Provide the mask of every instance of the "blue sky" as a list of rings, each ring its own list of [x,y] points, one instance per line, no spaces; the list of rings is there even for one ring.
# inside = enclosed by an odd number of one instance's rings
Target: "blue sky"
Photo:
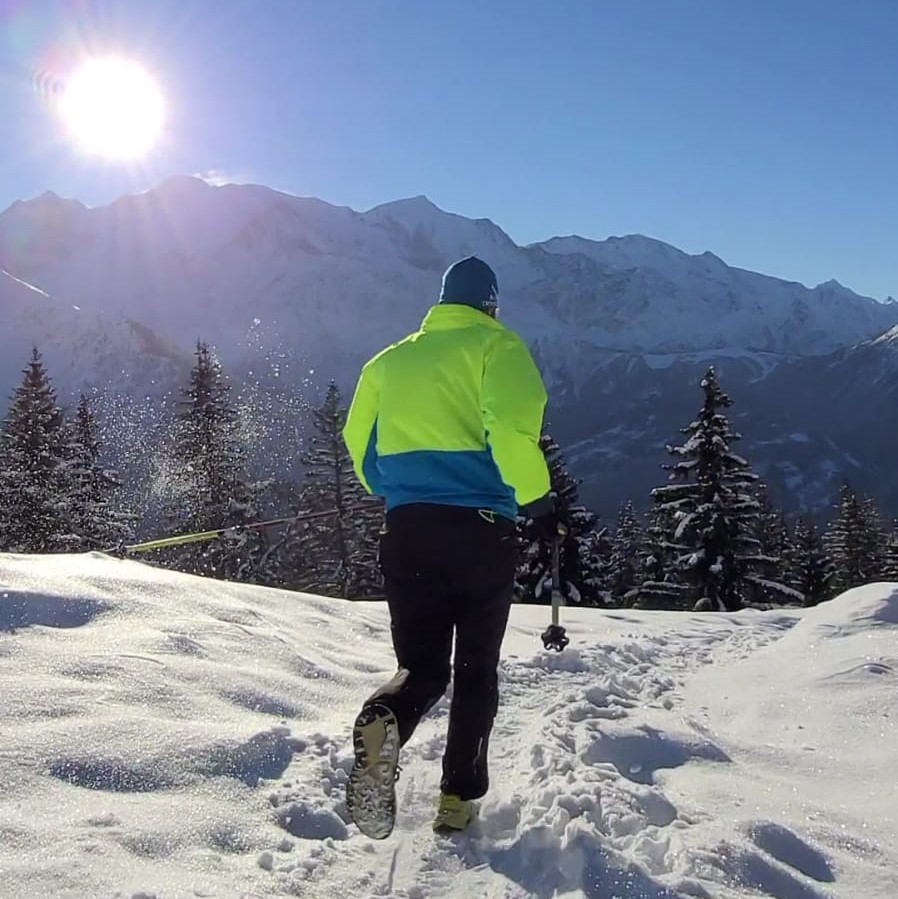
[[[50,189],[95,205],[177,173],[215,173],[359,208],[423,192],[444,209],[495,220],[520,244],[570,232],[600,239],[613,234],[645,233],[695,253],[709,249],[733,264],[812,284],[834,277],[864,294],[898,296],[898,2],[892,0],[473,0],[130,0],[0,0],[0,115],[4,124],[0,174],[0,206]],[[167,96],[169,115],[165,143],[138,167],[85,158],[65,142],[49,103],[34,86],[63,75],[83,51],[111,50],[137,58],[157,73]]]

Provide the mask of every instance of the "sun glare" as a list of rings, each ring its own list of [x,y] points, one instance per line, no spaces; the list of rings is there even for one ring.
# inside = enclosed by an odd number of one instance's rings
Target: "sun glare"
[[[111,159],[127,160],[143,157],[153,148],[159,138],[164,120],[164,101],[158,85],[149,73],[134,61],[116,57],[90,59],[74,72],[66,84],[59,101],[60,114],[69,135],[75,144],[85,152]]]

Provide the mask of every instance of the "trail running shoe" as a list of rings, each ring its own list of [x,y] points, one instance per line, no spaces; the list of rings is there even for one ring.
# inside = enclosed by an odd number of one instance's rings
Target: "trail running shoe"
[[[458,795],[441,793],[437,812],[433,825],[434,831],[438,833],[457,833],[465,830],[476,816],[476,808],[472,800],[462,800]]]
[[[362,710],[355,722],[353,731],[354,763],[348,779],[346,800],[348,813],[363,834],[373,839],[385,839],[393,830],[396,812],[395,783],[399,775],[398,763],[400,744],[398,725],[395,715],[383,705],[371,705]]]

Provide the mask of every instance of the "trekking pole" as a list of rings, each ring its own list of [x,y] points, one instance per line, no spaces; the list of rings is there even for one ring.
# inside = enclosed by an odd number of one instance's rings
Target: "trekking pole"
[[[552,616],[551,623],[541,636],[545,649],[559,652],[563,651],[570,642],[564,628],[560,624],[560,607],[565,603],[561,588],[560,565],[560,546],[564,530],[559,526],[559,531],[554,538],[552,546],[552,581],[551,602]]]
[[[176,535],[134,544],[128,544],[104,550],[108,554],[127,554],[148,552],[167,547],[214,540],[226,536],[243,536],[249,532],[254,532],[281,525],[313,520],[339,514],[337,508],[323,511],[303,514],[240,525],[225,527],[187,534]],[[346,512],[357,512],[370,508],[370,505],[356,505],[342,510]]]

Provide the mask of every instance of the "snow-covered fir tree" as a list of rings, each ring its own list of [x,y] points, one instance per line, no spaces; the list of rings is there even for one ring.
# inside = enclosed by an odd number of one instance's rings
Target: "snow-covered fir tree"
[[[67,548],[69,488],[65,463],[66,433],[63,412],[57,403],[56,394],[38,350],[34,349],[23,375],[21,385],[15,390],[0,436],[0,550],[29,553],[60,551]]]
[[[294,588],[332,596],[354,598],[375,595],[383,590],[377,560],[379,537],[383,524],[383,502],[368,494],[358,480],[342,436],[347,410],[342,406],[340,392],[336,384],[331,381],[322,405],[313,412],[313,432],[303,459],[305,478],[301,493],[301,512],[322,515],[306,521],[300,520],[290,529],[281,552],[282,566],[282,582]]]
[[[821,536],[817,527],[809,516],[800,516],[795,523],[789,544],[787,584],[803,596],[803,605],[810,607],[816,605],[825,598],[828,566]]]
[[[598,526],[598,517],[579,502],[579,482],[570,475],[560,447],[550,434],[544,432],[539,442],[549,468],[551,489],[555,496],[556,508],[567,525],[567,533],[561,544],[560,560],[562,589],[567,601],[592,605],[603,605],[607,603],[607,571],[609,544],[605,529]],[[551,547],[538,539],[534,532],[532,521],[522,517],[519,522],[522,550],[522,556],[517,578],[517,596],[521,602],[546,603],[550,601],[552,572]]]
[[[882,581],[887,561],[887,554],[889,527],[882,514],[877,501],[873,496],[867,496],[862,501],[862,505],[864,516],[870,530],[874,578]]]
[[[657,502],[653,495],[653,503],[648,512],[648,520],[638,558],[637,583],[624,598],[624,604],[642,609],[673,610],[683,610],[691,607],[691,592],[675,578],[674,557],[670,537],[676,527],[671,509]]]
[[[731,429],[728,418],[720,411],[732,405],[730,397],[721,390],[714,367],[710,367],[700,383],[706,397],[697,418],[682,431],[687,438],[684,444],[667,448],[678,461],[662,467],[670,471],[670,484],[652,490],[653,501],[664,510],[662,520],[671,522],[672,530],[662,540],[662,551],[670,554],[671,569],[665,577],[684,588],[683,595],[698,610],[735,610],[742,607],[752,584],[756,585],[766,580],[755,573],[758,562],[758,502],[755,497],[757,477],[746,460],[731,451],[730,445],[741,437]]]
[[[198,342],[193,366],[176,411],[169,456],[164,462],[167,517],[170,526],[175,532],[188,533],[224,528],[230,529],[221,538],[179,547],[163,555],[174,567],[193,573],[228,579],[252,581],[256,559],[265,549],[263,536],[256,532],[241,531],[239,527],[255,519],[260,485],[253,483],[247,475],[245,450],[238,433],[238,415],[230,396],[230,384],[217,357],[204,342]]]
[[[592,530],[581,544],[579,550],[579,557],[584,576],[581,601],[593,606],[608,606],[616,604],[610,586],[610,565],[613,543],[613,536],[608,527],[602,524],[597,515],[596,520]]]
[[[259,544],[254,555],[251,581],[257,584],[277,588],[292,589],[296,584],[295,570],[298,562],[297,546],[291,545],[291,557],[287,557],[288,544],[293,544],[298,522],[289,518],[302,510],[302,485],[297,478],[272,478],[266,482],[265,491],[260,498],[259,515],[265,519],[279,521],[276,525],[259,529]]]
[[[785,569],[785,560],[789,551],[790,536],[787,521],[781,510],[777,508],[772,499],[767,485],[759,481],[757,490],[758,510],[758,527],[759,553],[766,559],[771,560],[771,564],[775,566],[772,573],[779,574]]]
[[[898,582],[898,520],[893,519],[889,528],[885,536],[885,542],[883,550],[882,569],[882,576],[883,580],[891,582]]]
[[[641,556],[645,541],[645,534],[631,501],[627,501],[621,508],[618,515],[616,530],[612,539],[608,571],[608,586],[614,605],[624,605],[631,594],[643,581],[643,569]]]
[[[774,504],[766,484],[759,482],[757,492],[758,507],[757,529],[758,549],[754,569],[760,577],[753,581],[749,595],[753,604],[794,604],[803,602],[803,596],[798,596],[789,583],[789,561],[791,550],[791,538],[788,525],[784,515]]]
[[[886,539],[879,515],[872,500],[860,498],[849,485],[845,484],[841,489],[837,513],[830,523],[824,536],[824,544],[828,561],[827,583],[829,595],[834,596],[851,588],[876,581],[881,577],[884,567],[884,550]]]
[[[114,504],[122,485],[117,473],[104,467],[101,462],[99,431],[95,417],[87,397],[81,394],[73,421],[68,423],[64,465],[68,468],[67,480],[69,484],[68,529],[72,551],[84,551],[116,547],[132,534],[135,517]]]

